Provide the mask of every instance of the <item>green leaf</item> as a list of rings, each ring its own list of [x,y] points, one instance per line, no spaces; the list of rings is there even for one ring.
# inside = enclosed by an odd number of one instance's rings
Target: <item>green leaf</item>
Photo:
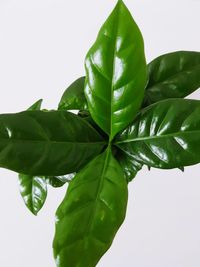
[[[124,219],[126,211],[127,199],[128,192],[127,185],[123,172],[119,164],[112,155],[111,151],[108,148],[104,153],[100,155],[83,168],[76,176],[69,185],[66,195],[56,214],[56,231],[53,245],[56,262],[58,267],[70,267],[74,266],[85,267],[95,267],[97,263],[104,253],[108,250],[111,245],[115,235],[122,223]]]
[[[74,178],[76,174],[74,173],[70,173],[72,174],[69,174],[61,176],[50,176],[46,177],[46,182],[53,187],[57,188],[58,187],[62,187],[65,183],[69,182]]]
[[[30,110],[28,111],[40,110],[41,109],[42,101],[44,100],[41,99],[37,101],[26,110]]]
[[[86,99],[84,93],[84,89],[85,77],[81,77],[78,79],[69,86],[64,93],[59,104],[58,109],[61,110],[87,110],[88,108]]]
[[[27,175],[19,174],[19,178],[20,192],[25,204],[31,212],[35,215],[37,215],[40,210],[43,206],[47,196],[47,186],[46,181],[44,177],[34,177]]]
[[[75,172],[79,170],[90,160],[99,154],[102,150],[105,144],[98,132],[89,124],[78,116],[66,111],[51,111],[47,112],[41,111],[26,111],[15,114],[6,114],[0,115],[0,166],[6,168],[22,173],[35,176],[55,176]]]
[[[87,54],[85,62],[86,73],[85,94],[88,102],[89,110],[95,122],[110,136],[110,140],[121,130],[127,126],[131,122],[138,111],[144,96],[144,89],[146,85],[147,77],[146,65],[144,51],[143,39],[141,33],[128,10],[122,1],[118,1],[117,5],[107,20],[102,27],[94,44]]]
[[[20,192],[21,194],[25,204],[31,212],[35,215],[37,215],[37,214],[44,204],[45,201],[47,196],[47,189],[46,182],[43,177],[36,177],[28,175],[20,174],[19,173],[18,180],[19,178]],[[37,101],[26,110],[28,110],[32,111],[41,109],[42,102],[43,100],[41,99]]]
[[[200,52],[184,51],[179,51],[160,56],[154,60],[148,65],[149,77],[149,82],[145,94],[145,101],[144,105],[149,105],[156,102],[169,98],[183,98],[187,96],[193,92],[200,87]]]
[[[182,167],[196,164],[200,162],[200,155],[199,151],[200,143],[200,101],[195,100],[177,99],[171,99],[162,101],[146,108],[147,109],[142,110],[134,122],[122,133],[118,137],[116,142],[119,147],[126,153],[142,164],[145,164],[152,167],[167,169],[176,168],[182,168]]]
[[[127,182],[131,182],[135,177],[137,175],[138,171],[142,169],[142,164],[138,162],[132,157],[131,157],[123,151],[119,149],[118,150],[116,156],[116,157],[122,168],[124,172]]]
[[[100,133],[100,134],[104,139],[105,140],[108,142],[109,138],[107,134],[96,124],[90,115],[86,117],[84,117],[84,120],[88,122],[94,129],[96,129],[97,132]]]

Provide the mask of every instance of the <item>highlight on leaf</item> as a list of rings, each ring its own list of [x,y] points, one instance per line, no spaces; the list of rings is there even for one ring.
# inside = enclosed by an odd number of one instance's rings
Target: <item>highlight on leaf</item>
[[[101,28],[95,42],[87,54],[85,61],[86,76],[85,87],[85,94],[88,104],[89,110],[93,119],[98,125],[103,130],[109,135],[111,141],[118,132],[126,127],[131,122],[138,111],[142,102],[147,81],[147,70],[144,52],[144,45],[142,35],[138,27],[127,8],[122,1],[119,1],[111,14]]]
[[[122,169],[117,161],[113,156],[109,147],[104,153],[100,155],[92,161],[80,171],[69,185],[66,196],[58,209],[56,213],[56,231],[53,245],[55,258],[58,266],[62,267],[75,266],[87,266],[89,267],[96,266],[100,258],[109,248],[115,235],[122,223],[125,217],[128,193],[126,181]]]
[[[36,177],[38,176],[33,177],[28,175],[19,174],[19,184],[20,192],[25,204],[30,211],[35,215],[37,215],[40,210],[43,206],[47,196],[47,186],[46,179],[43,177]]]

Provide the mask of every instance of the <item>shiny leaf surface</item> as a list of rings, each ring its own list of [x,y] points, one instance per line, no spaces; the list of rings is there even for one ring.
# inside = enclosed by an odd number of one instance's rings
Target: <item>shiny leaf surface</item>
[[[36,176],[34,177],[27,175],[20,174],[19,177],[20,192],[24,201],[25,204],[31,212],[35,215],[37,215],[40,210],[43,206],[47,196],[47,186],[46,181],[44,177],[38,177]]]
[[[132,157],[127,154],[123,151],[119,149],[117,152],[116,157],[122,168],[122,169],[124,172],[127,182],[129,182],[133,180],[137,174],[142,168],[142,164],[138,162]]]
[[[104,142],[96,130],[89,124],[78,116],[66,111],[53,111],[49,112],[37,111],[26,111],[15,114],[6,114],[0,115],[0,166],[6,168],[22,173],[30,175],[47,176],[61,175],[69,173],[76,172],[86,164],[90,160],[101,152],[104,146]]]
[[[40,110],[41,109],[42,101],[44,100],[41,99],[37,101],[27,109],[31,111],[37,110]]]
[[[148,65],[149,77],[149,82],[145,94],[145,101],[144,105],[148,105],[168,98],[183,98],[187,96],[193,92],[200,87],[200,52],[184,51],[179,51],[160,56],[154,60]]]
[[[144,52],[143,38],[139,30],[130,13],[122,1],[118,1],[116,7],[102,27],[94,44],[87,54],[85,63],[86,71],[85,93],[88,103],[90,113],[96,123],[110,136],[111,141],[115,134],[127,126],[132,121],[140,106],[143,99],[147,73]]]
[[[199,151],[200,143],[200,101],[196,100],[176,99],[170,99],[155,104],[141,111],[141,112],[136,119],[118,138],[117,145],[126,153],[134,159],[143,164],[154,167],[167,169],[174,168],[180,168],[191,165],[196,164],[200,162],[200,155]]]
[[[95,267],[100,258],[107,250],[110,246],[116,233],[123,221],[126,213],[127,197],[127,184],[122,170],[119,164],[113,156],[109,149],[92,161],[80,171],[70,184],[66,195],[56,214],[57,221],[56,226],[56,232],[54,242],[54,253],[58,267]]]
[[[78,79],[69,86],[64,93],[59,104],[58,109],[61,110],[87,110],[88,108],[86,99],[84,93],[84,89],[85,77],[81,77]]]

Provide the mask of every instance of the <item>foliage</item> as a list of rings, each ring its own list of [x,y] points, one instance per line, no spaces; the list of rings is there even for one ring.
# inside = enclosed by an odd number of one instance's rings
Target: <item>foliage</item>
[[[163,55],[157,58],[147,65],[145,59],[143,38],[139,29],[123,2],[119,0],[113,11],[100,30],[96,40],[86,56],[85,65],[86,75],[79,78],[68,87],[61,98],[57,111],[41,110],[41,99],[26,111],[15,114],[0,114],[0,166],[20,173],[19,175],[20,191],[25,203],[31,212],[36,215],[44,204],[47,194],[47,186],[60,187],[69,182],[66,195],[56,213],[56,231],[53,246],[57,267],[94,267],[111,245],[115,236],[125,217],[128,195],[128,184],[136,175],[143,165],[156,168],[167,169],[178,168],[184,171],[184,166],[200,163],[200,155],[198,149],[200,145],[200,101],[196,100],[183,99],[200,87],[200,52],[180,51]],[[69,111],[77,110],[77,116]]]

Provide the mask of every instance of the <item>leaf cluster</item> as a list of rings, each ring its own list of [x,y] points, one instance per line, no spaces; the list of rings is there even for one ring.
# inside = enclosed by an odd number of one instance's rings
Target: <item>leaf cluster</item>
[[[183,170],[185,166],[193,165],[200,162],[200,100],[183,99],[200,87],[200,52],[186,51],[180,51],[166,54],[159,57],[147,64],[145,58],[143,37],[138,27],[127,8],[122,1],[118,1],[117,5],[100,30],[95,42],[86,55],[85,64],[86,75],[78,79],[67,88],[62,97],[56,111],[41,110],[41,99],[26,111],[15,114],[0,114],[0,166],[18,172],[19,176],[20,191],[25,203],[32,213],[36,215],[44,204],[47,194],[47,186],[60,187],[69,182],[66,195],[56,213],[56,230],[53,245],[57,267],[94,267],[111,245],[114,238],[125,217],[128,197],[128,184],[145,164],[149,168],[171,169],[176,168]],[[71,110],[77,110],[77,114],[72,113]]]

